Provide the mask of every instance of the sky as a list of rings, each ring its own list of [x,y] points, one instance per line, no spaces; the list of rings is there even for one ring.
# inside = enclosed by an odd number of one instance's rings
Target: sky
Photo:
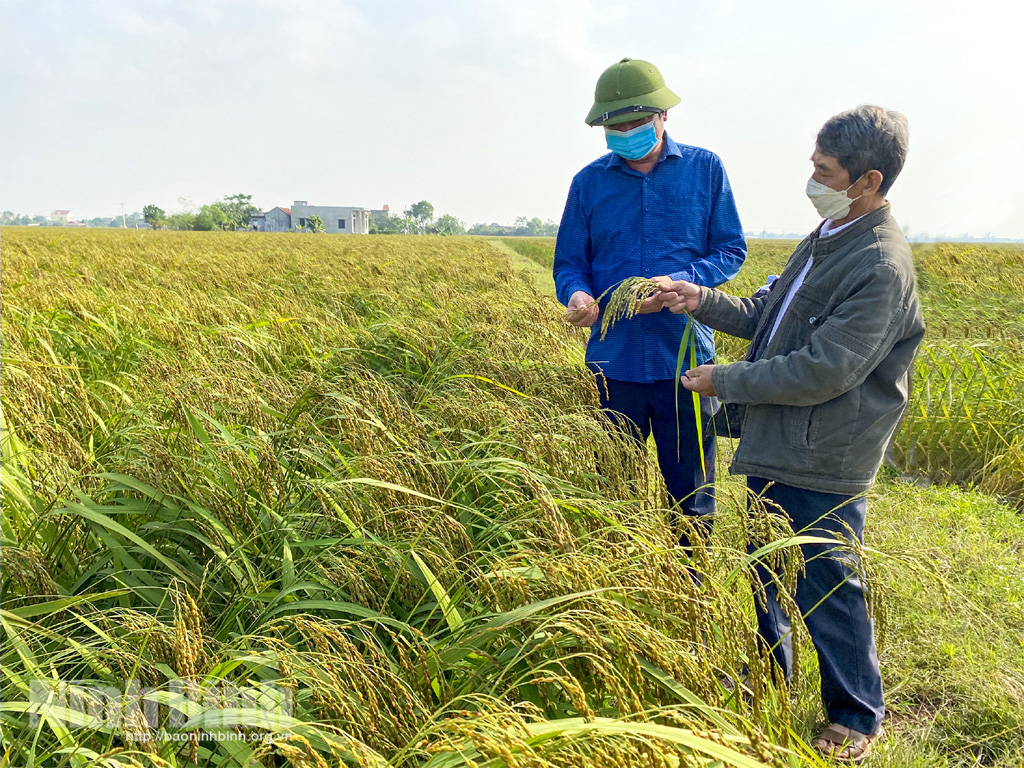
[[[669,112],[668,132],[677,141],[710,149],[724,160],[745,230],[808,233],[819,221],[804,193],[816,132],[829,116],[866,102],[901,111],[910,121],[910,157],[889,195],[895,217],[910,236],[986,236],[1024,239],[1024,99],[1021,95],[1020,31],[1024,10],[1008,0],[859,0],[775,0],[515,0],[331,0],[0,0],[0,209],[33,215],[69,208],[80,220],[156,204],[169,213],[244,192],[263,210],[293,202],[401,210],[422,199],[467,223],[511,223],[519,215],[559,221],[572,175],[605,151],[603,131],[584,124],[600,72],[625,56],[654,62],[682,102]]]

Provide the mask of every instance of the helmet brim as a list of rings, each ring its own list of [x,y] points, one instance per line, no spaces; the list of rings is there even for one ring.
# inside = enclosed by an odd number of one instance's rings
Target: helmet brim
[[[650,93],[639,96],[607,102],[595,102],[587,116],[586,120],[587,124],[592,126],[605,125],[614,125],[635,120],[642,116],[644,112],[629,112],[604,118],[609,114],[632,106],[651,107],[664,111],[679,104],[681,99],[666,86]]]

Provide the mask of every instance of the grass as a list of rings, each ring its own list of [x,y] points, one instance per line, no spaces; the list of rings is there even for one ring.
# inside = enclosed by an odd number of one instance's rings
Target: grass
[[[510,237],[508,238],[501,238],[497,241],[524,257],[528,258],[549,270],[553,267],[555,237]]]
[[[715,679],[747,660],[757,673],[745,541],[767,529],[785,537],[776,520],[746,516],[736,479],[722,483],[722,515],[709,557],[690,562],[676,550],[651,460],[604,427],[593,386],[581,372],[583,332],[563,324],[561,307],[490,241],[468,238],[307,238],[243,233],[75,232],[56,239],[43,229],[4,229],[2,265],[3,650],[0,733],[9,765],[471,765],[755,765],[815,764],[803,746],[819,715],[810,671],[788,698],[755,674],[755,702],[733,702]],[[1019,615],[1021,523],[1008,508],[980,494],[923,489],[891,477],[873,501],[869,559],[881,592],[884,672],[894,710],[891,739],[878,758],[889,765],[1009,765],[1024,747]],[[33,723],[27,708],[30,679],[75,679],[116,686],[131,678],[160,691],[163,718],[181,705],[192,729],[226,716],[229,731],[289,733],[271,742],[159,741],[141,729],[70,729],[53,713]],[[189,678],[243,685],[272,684],[292,693],[291,719],[273,728],[254,710],[197,712],[172,697],[174,682]],[[780,555],[793,573],[796,551],[785,546]]]
[[[874,583],[880,587],[881,658],[888,671],[888,701],[895,728],[919,732],[932,751],[945,754],[950,762],[975,760],[982,764],[1001,754],[1008,766],[1020,761],[1024,704],[1024,614],[1018,609],[1024,602],[1024,584],[1020,566],[1024,549],[1024,525],[1019,514],[987,496],[950,487],[928,489],[894,480],[881,485],[873,506],[887,508],[887,514],[874,520],[869,544],[890,556],[878,559]],[[927,581],[906,577],[908,564],[943,577],[928,588]]]
[[[487,237],[486,242],[491,246],[503,250],[508,256],[514,268],[518,271],[527,273],[530,282],[544,295],[555,296],[555,287],[552,271],[552,265],[544,262],[553,258],[554,238],[499,238]],[[539,247],[528,241],[543,240]],[[543,258],[546,252],[547,259]]]

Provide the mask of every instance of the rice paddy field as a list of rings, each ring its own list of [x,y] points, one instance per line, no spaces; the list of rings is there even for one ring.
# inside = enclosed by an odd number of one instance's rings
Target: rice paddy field
[[[653,458],[607,430],[582,362],[585,332],[566,325],[548,282],[553,240],[4,228],[0,234],[2,309],[2,578],[0,716],[1,766],[391,766],[400,767],[783,766],[824,765],[806,746],[823,723],[812,647],[798,630],[802,670],[789,690],[771,684],[755,641],[748,542],[792,584],[802,563],[788,528],[773,514],[745,511],[742,480],[720,470],[720,514],[709,546],[690,558],[677,548]],[[868,574],[889,707],[887,732],[871,766],[1024,766],[1024,248],[939,244],[915,249],[929,333],[917,364],[911,407],[872,497],[862,561]],[[781,269],[794,244],[754,240],[747,265],[729,289],[747,294]],[[718,681],[748,664],[751,696],[738,697]],[[743,355],[739,342],[721,338],[724,360]],[[132,680],[146,706],[121,706]]]

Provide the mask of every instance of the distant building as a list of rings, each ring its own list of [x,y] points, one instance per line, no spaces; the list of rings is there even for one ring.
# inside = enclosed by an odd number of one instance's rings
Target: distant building
[[[50,215],[51,222],[58,223],[67,224],[74,221],[74,218],[70,210],[53,210]]]
[[[310,217],[316,215],[322,220],[325,232],[345,234],[369,234],[370,210],[362,207],[313,206],[304,201],[295,201],[290,208],[276,207],[267,212],[253,215],[251,221],[254,227],[260,231],[279,232],[305,228]]]
[[[375,219],[380,220],[390,216],[389,205],[385,203],[381,209],[374,209],[370,210],[370,215],[371,219]]]
[[[275,232],[282,232],[291,230],[291,208],[275,207],[268,212],[251,215],[251,222],[254,227],[260,231]]]

